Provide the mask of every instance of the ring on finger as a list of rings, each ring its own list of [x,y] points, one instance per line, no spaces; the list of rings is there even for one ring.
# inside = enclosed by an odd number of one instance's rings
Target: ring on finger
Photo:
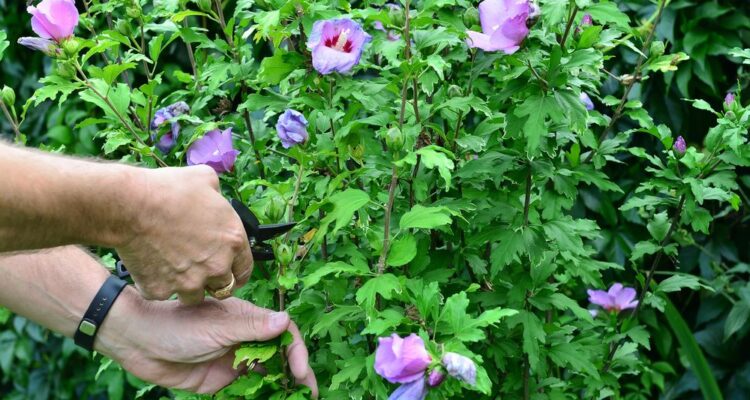
[[[231,275],[231,282],[224,287],[216,290],[208,289],[209,293],[215,298],[220,300],[228,298],[232,296],[232,292],[234,288],[236,281],[234,275]]]

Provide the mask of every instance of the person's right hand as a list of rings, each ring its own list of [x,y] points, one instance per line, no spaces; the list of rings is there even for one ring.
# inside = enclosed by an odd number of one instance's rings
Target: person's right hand
[[[204,298],[204,290],[214,291],[227,287],[234,279],[236,288],[246,283],[251,274],[253,261],[247,237],[242,222],[228,201],[220,194],[218,178],[214,170],[206,165],[180,168],[140,169],[135,180],[136,200],[130,213],[134,218],[130,234],[115,248],[145,299],[166,300],[176,292],[181,302],[188,304],[199,304]]]

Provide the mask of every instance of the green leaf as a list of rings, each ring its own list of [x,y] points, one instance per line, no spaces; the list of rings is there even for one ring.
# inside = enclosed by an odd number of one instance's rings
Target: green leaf
[[[7,39],[7,35],[5,31],[4,30],[0,30],[0,61],[2,61],[4,52],[8,47],[10,43],[5,39]]]
[[[679,291],[683,288],[698,289],[702,286],[698,278],[694,276],[685,274],[678,275],[674,275],[670,277],[659,283],[658,290],[664,292],[674,292]]]
[[[370,199],[368,194],[363,191],[356,189],[349,189],[335,194],[328,198],[329,203],[333,204],[333,209],[325,216],[321,222],[326,226],[335,220],[336,222],[333,233],[348,225],[352,222],[352,218],[355,212],[367,204]]]
[[[598,3],[590,5],[585,11],[586,13],[590,14],[595,21],[602,24],[606,23],[610,23],[624,30],[629,30],[629,18],[626,14],[619,10],[615,2],[603,1]]]
[[[661,248],[659,245],[651,241],[641,241],[636,244],[632,251],[630,258],[631,262],[635,262],[639,260],[645,256],[657,253]]]
[[[246,363],[250,364],[254,362],[261,363],[265,362],[272,358],[277,353],[277,346],[268,344],[246,344],[235,351],[235,359],[232,368],[237,369],[239,365]]]
[[[105,143],[103,147],[104,154],[110,154],[122,146],[128,145],[132,142],[132,138],[124,132],[120,130],[113,130],[107,134]]]
[[[699,383],[704,399],[711,400],[723,400],[721,391],[712,373],[712,369],[708,364],[697,342],[693,333],[678,311],[669,299],[665,299],[666,304],[664,314],[682,349]]]
[[[392,299],[394,294],[401,293],[402,289],[401,281],[394,274],[387,273],[369,280],[356,292],[356,301],[363,306],[366,310],[370,311],[374,310],[375,301],[378,294],[387,300]]]
[[[497,308],[488,310],[482,313],[479,317],[473,318],[467,313],[467,309],[470,303],[468,298],[466,292],[460,292],[447,299],[440,315],[438,332],[445,335],[453,335],[454,338],[462,342],[477,342],[485,339],[486,335],[483,329],[488,326],[497,324],[501,319],[518,314],[517,310]]]
[[[651,235],[657,242],[661,242],[666,236],[669,229],[670,224],[668,216],[666,211],[654,215],[653,219],[647,224],[647,228]]]
[[[325,276],[333,274],[337,277],[343,273],[358,276],[363,276],[370,273],[366,265],[358,264],[356,266],[340,261],[327,263],[301,279],[305,287],[311,287],[317,284]]]
[[[403,215],[400,220],[400,229],[408,229],[412,228],[423,229],[431,229],[449,224],[451,223],[450,211],[445,207],[425,207],[421,205],[415,205],[411,210]]]
[[[273,85],[277,85],[293,71],[301,66],[303,60],[295,53],[284,53],[280,52],[271,57],[267,57],[262,60],[258,72],[258,79],[262,84]]]
[[[437,168],[440,175],[443,179],[445,183],[445,189],[448,190],[451,182],[451,172],[454,167],[454,163],[446,155],[447,150],[441,148],[433,145],[419,149],[416,153],[421,156],[422,165],[428,169]]]
[[[417,253],[417,245],[416,240],[413,236],[409,235],[400,238],[394,241],[391,246],[388,253],[386,264],[390,266],[398,267],[406,264],[413,260]]]
[[[735,303],[728,315],[724,327],[724,339],[725,341],[732,335],[744,327],[750,317],[750,304],[743,300]]]

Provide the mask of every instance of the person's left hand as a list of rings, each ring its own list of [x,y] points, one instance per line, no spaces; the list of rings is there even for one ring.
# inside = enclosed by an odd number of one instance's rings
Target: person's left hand
[[[147,301],[142,299],[133,288],[126,288],[108,315],[97,336],[95,349],[119,362],[125,369],[142,379],[165,387],[183,389],[199,393],[213,393],[228,385],[242,373],[233,368],[234,351],[242,342],[263,341],[272,339],[289,330],[295,340],[287,349],[289,367],[297,383],[310,387],[315,397],[318,393],[316,378],[308,363],[308,352],[298,329],[286,313],[277,313],[235,298],[219,301],[211,299],[194,306],[181,305],[178,301]]]

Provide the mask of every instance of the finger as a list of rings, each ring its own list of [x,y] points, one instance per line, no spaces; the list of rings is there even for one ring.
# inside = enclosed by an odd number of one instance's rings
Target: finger
[[[146,300],[156,300],[160,301],[167,300],[171,297],[172,294],[169,290],[163,289],[160,287],[154,287],[150,286],[144,287],[134,280],[134,284],[136,288],[140,293],[142,297]]]
[[[253,259],[249,244],[246,240],[244,245],[239,251],[234,260],[232,267],[232,272],[236,279],[236,287],[239,288],[245,285],[248,281],[252,273]]]
[[[215,278],[211,278],[207,280],[206,286],[210,294],[216,299],[221,300],[231,297],[234,290],[236,286],[236,279],[232,273],[227,273],[219,277]]]
[[[287,355],[290,370],[295,378],[297,384],[303,385],[308,387],[312,390],[313,397],[317,398],[318,394],[318,390],[316,378],[314,373],[309,365],[309,355],[303,339],[299,330],[295,323],[291,321],[288,330],[293,336],[293,342],[287,347]]]
[[[231,351],[216,360],[212,361],[206,372],[205,376],[199,387],[193,391],[200,393],[212,394],[217,392],[231,383],[240,376],[246,373],[247,369],[245,366],[234,370],[233,365],[235,357],[234,351]]]
[[[203,302],[205,297],[205,293],[202,289],[200,290],[192,291],[178,292],[178,298],[181,303],[185,305],[195,305],[199,304]]]
[[[228,327],[232,331],[227,333],[234,343],[239,343],[251,341],[266,341],[277,337],[287,330],[290,324],[290,318],[288,314],[284,312],[275,312],[255,306],[248,302],[243,301],[240,310],[241,314],[232,319],[233,323]]]
[[[205,182],[215,190],[218,191],[220,190],[220,184],[218,175],[214,169],[206,165],[195,165],[187,168],[192,168]]]

